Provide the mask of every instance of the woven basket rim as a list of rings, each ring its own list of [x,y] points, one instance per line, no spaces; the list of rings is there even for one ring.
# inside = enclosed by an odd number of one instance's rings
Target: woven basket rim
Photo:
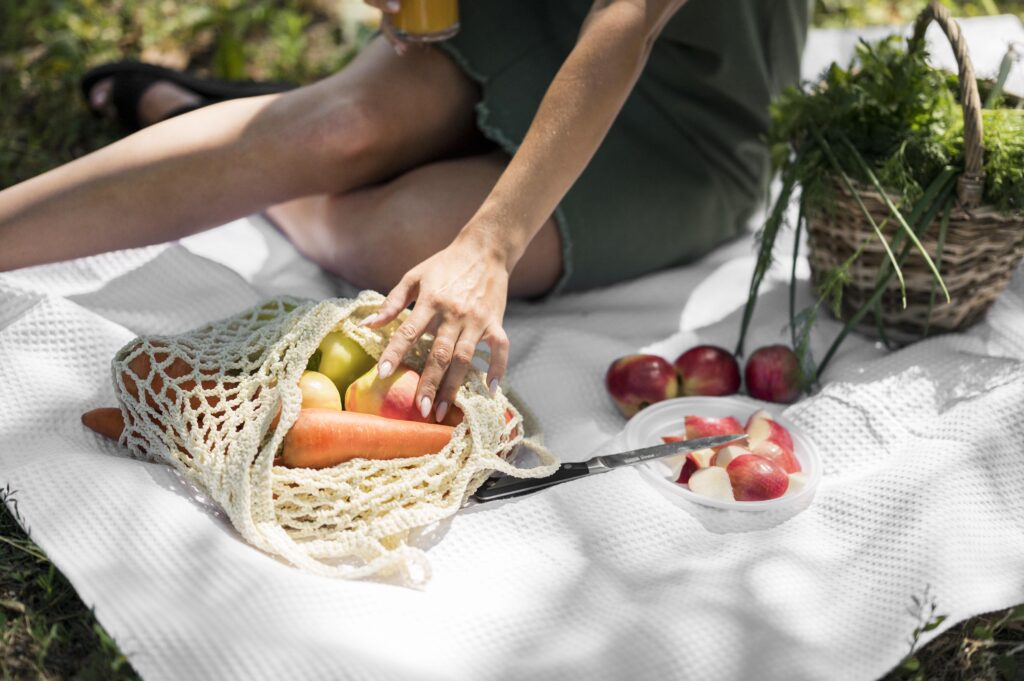
[[[976,207],[967,209],[957,199],[952,212],[951,219],[958,220],[965,220],[985,218],[1011,223],[1016,222],[1024,222],[1024,207],[1007,211],[999,210],[992,204],[982,204]],[[873,186],[849,177],[850,183],[862,198],[869,198],[883,204],[885,203],[881,193]],[[852,200],[852,196],[846,187],[843,180],[832,171],[824,171],[824,173],[838,191],[843,194],[844,200]],[[903,196],[886,190],[886,195],[893,204],[898,206]]]

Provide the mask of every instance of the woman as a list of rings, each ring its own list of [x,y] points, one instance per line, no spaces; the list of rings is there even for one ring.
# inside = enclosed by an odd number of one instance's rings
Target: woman
[[[769,98],[796,79],[808,12],[806,0],[463,0],[460,35],[438,48],[409,49],[402,56],[378,36],[343,71],[318,83],[283,93],[231,99],[169,118],[81,159],[0,192],[0,271],[171,240],[263,210],[308,258],[359,286],[390,291],[381,310],[365,323],[379,328],[416,301],[379,360],[380,375],[387,376],[422,333],[436,334],[416,395],[423,412],[443,420],[480,339],[493,349],[487,378],[492,390],[506,371],[509,347],[502,325],[507,296],[529,298],[603,285],[691,260],[739,233],[763,192],[769,168],[763,143]],[[194,94],[163,82],[145,91],[135,112],[144,124],[199,105]],[[101,109],[110,97],[109,82],[90,94]],[[389,13],[395,2],[367,0]]]

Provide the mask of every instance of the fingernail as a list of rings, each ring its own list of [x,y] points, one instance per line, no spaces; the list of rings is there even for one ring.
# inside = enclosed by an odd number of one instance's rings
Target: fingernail
[[[386,7],[389,12],[398,12],[400,9],[400,2],[397,0],[391,0],[386,3]]]
[[[383,379],[391,375],[393,370],[393,366],[391,362],[387,360],[381,362],[378,369],[378,376]]]
[[[439,423],[443,421],[446,415],[448,409],[448,405],[447,401],[442,401],[438,403],[436,414],[436,421]]]
[[[491,396],[495,396],[498,386],[498,381],[495,377],[495,379],[491,379],[488,385]]]
[[[360,322],[360,326],[367,326],[375,322],[379,317],[379,313],[375,313],[370,315],[364,319]]]
[[[421,400],[420,407],[421,415],[424,419],[428,416],[431,407],[432,401],[430,397],[424,396]]]

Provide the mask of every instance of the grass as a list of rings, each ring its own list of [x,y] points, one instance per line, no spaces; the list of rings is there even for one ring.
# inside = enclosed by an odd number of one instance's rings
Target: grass
[[[31,540],[23,528],[24,522],[18,512],[16,495],[7,490],[0,490],[0,501],[6,502],[0,515],[0,675],[5,679],[98,679],[116,681],[139,678],[113,640],[96,621],[91,611],[86,608],[66,579]]]
[[[6,187],[82,155],[117,138],[115,126],[89,116],[78,94],[78,79],[90,65],[129,56],[228,78],[267,78],[306,82],[344,67],[372,29],[338,14],[341,0],[0,0],[0,175],[0,187]],[[0,556],[0,679],[135,679],[138,675],[68,582],[29,536],[17,511],[17,494],[0,491]],[[886,677],[887,681],[1019,680],[1024,670],[1024,606],[976,617],[958,625],[918,651],[916,638],[937,620],[941,605],[924,598],[913,606],[922,623],[911,637],[908,658]],[[816,0],[814,22],[821,27],[909,21],[923,3],[886,0]],[[1023,13],[1024,0],[972,0],[954,3],[956,14]]]

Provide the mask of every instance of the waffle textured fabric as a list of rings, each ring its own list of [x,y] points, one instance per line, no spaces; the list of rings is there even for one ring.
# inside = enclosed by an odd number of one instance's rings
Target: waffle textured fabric
[[[317,299],[336,295],[335,286],[255,221],[241,221],[176,245],[125,252],[0,275],[0,484],[12,487],[26,525],[146,679],[553,680],[557,679],[876,680],[905,655],[917,620],[913,598],[932,603],[949,618],[922,643],[970,615],[1024,602],[1024,413],[1024,271],[1019,270],[984,322],[967,333],[935,338],[892,353],[852,336],[828,372],[822,390],[784,411],[821,451],[825,475],[809,507],[772,527],[726,532],[660,495],[636,470],[621,470],[517,499],[469,507],[409,538],[429,556],[434,578],[420,591],[384,580],[342,580],[309,573],[248,545],[218,504],[167,465],[139,461],[82,428],[78,418],[83,410],[115,403],[109,358],[137,335],[174,334],[228,317],[282,293]],[[564,460],[582,460],[621,431],[624,422],[604,393],[603,374],[612,359],[641,349],[673,356],[696,343],[734,344],[753,261],[751,240],[741,240],[692,265],[596,292],[508,307],[507,327],[514,351],[507,382],[538,417],[549,447]],[[783,340],[788,292],[772,278],[759,303],[751,335],[756,346]],[[825,320],[812,340],[818,357],[839,327]],[[810,295],[802,265],[801,306]]]
[[[354,299],[334,298],[317,303],[286,297],[271,300],[224,319],[180,334],[140,336],[117,352],[111,365],[113,382],[125,425],[119,442],[139,458],[168,463],[223,508],[238,532],[253,545],[317,574],[353,578],[397,573],[408,585],[423,585],[431,571],[424,552],[408,543],[410,533],[453,515],[486,477],[496,470],[518,477],[550,476],[557,464],[543,445],[528,443],[545,463],[524,471],[505,461],[523,440],[521,415],[499,389],[492,398],[480,370],[472,368],[454,400],[464,416],[446,446],[435,455],[385,460],[360,458],[319,470],[274,465],[287,432],[295,423],[303,400],[297,382],[324,335],[339,331],[377,359],[407,313],[376,331],[358,323],[378,310],[384,296],[368,290]],[[406,363],[421,371],[430,347],[428,337],[420,339],[407,356]]]

